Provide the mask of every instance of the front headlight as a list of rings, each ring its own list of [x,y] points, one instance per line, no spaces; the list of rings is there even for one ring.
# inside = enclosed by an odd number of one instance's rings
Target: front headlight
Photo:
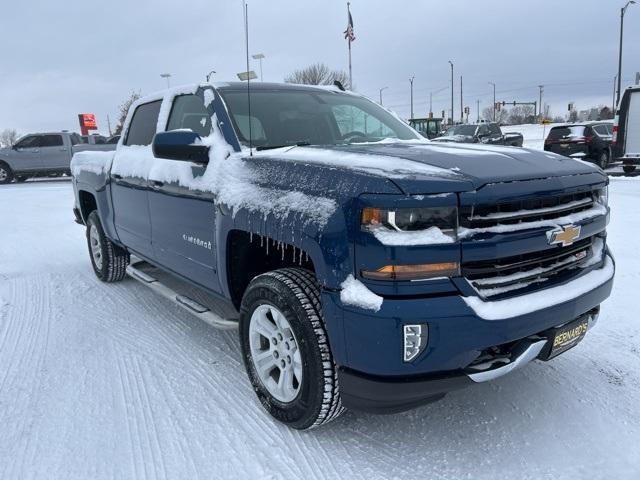
[[[363,209],[361,221],[362,228],[366,230],[371,230],[382,227],[398,232],[414,232],[427,230],[433,227],[436,227],[444,234],[455,240],[458,221],[458,212],[457,207],[404,208],[394,209],[383,209],[367,207]]]
[[[605,186],[595,192],[595,198],[596,202],[606,207],[608,206],[608,186]]]

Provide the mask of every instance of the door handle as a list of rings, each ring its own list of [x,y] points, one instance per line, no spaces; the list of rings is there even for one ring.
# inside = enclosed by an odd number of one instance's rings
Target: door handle
[[[65,148],[61,148],[58,150],[65,152],[68,150]]]

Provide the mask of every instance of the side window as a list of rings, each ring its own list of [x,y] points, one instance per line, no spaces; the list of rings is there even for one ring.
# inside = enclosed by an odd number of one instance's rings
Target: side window
[[[354,106],[346,105],[337,105],[331,107],[333,112],[334,117],[339,129],[341,136],[353,132],[358,132],[367,136],[384,138],[391,137],[397,137],[397,134],[377,119],[364,111]]]
[[[202,137],[208,136],[211,132],[211,120],[202,100],[198,95],[182,95],[178,96],[174,99],[172,108],[166,128],[167,130],[186,129],[190,129]]]
[[[140,145],[145,146],[150,145],[155,134],[160,108],[162,101],[158,100],[156,101],[140,105],[135,110],[127,133],[126,140],[124,144],[128,146],[133,145]]]
[[[72,147],[73,146],[78,144],[81,143],[81,140],[79,135],[75,133],[74,133],[69,136]]]
[[[63,140],[61,135],[43,135],[40,137],[39,146],[42,147],[59,147],[63,146]]]
[[[489,125],[489,130],[491,135],[501,135],[501,131],[498,125],[494,123],[490,124]]]
[[[18,149],[30,148],[34,148],[37,144],[38,137],[34,135],[32,135],[24,138],[17,143],[15,144],[15,148]]]

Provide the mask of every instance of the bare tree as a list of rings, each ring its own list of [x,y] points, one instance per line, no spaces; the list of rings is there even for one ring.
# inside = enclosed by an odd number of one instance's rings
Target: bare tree
[[[13,147],[19,138],[18,132],[14,129],[4,129],[0,134],[0,146],[9,147]]]
[[[599,120],[606,120],[613,119],[614,117],[613,113],[609,107],[607,106],[600,106],[599,116]]]
[[[124,102],[119,105],[118,110],[118,120],[117,124],[115,128],[114,135],[120,135],[122,131],[125,122],[131,105],[141,97],[140,92],[132,91],[129,96]]]
[[[532,105],[518,105],[509,110],[509,122],[513,125],[523,124],[528,123],[535,123],[534,108]]]
[[[485,121],[489,122],[493,122],[494,118],[494,111],[493,106],[489,106],[482,110],[482,117]],[[504,124],[507,120],[509,115],[508,111],[504,109],[500,109],[502,110],[496,111],[496,122],[500,124]]]
[[[299,70],[296,70],[291,74],[285,77],[284,81],[288,83],[304,84],[309,85],[332,85],[337,80],[347,89],[352,88],[349,84],[349,76],[345,71],[339,70],[331,70],[325,63],[316,63]]]

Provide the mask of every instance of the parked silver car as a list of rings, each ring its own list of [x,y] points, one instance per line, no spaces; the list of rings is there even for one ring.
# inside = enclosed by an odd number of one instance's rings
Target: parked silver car
[[[49,132],[25,135],[13,147],[0,149],[0,184],[10,183],[15,180],[21,182],[33,177],[70,175],[70,161],[75,152],[85,150],[115,150],[116,143],[92,144],[85,144],[77,133],[67,132]]]

